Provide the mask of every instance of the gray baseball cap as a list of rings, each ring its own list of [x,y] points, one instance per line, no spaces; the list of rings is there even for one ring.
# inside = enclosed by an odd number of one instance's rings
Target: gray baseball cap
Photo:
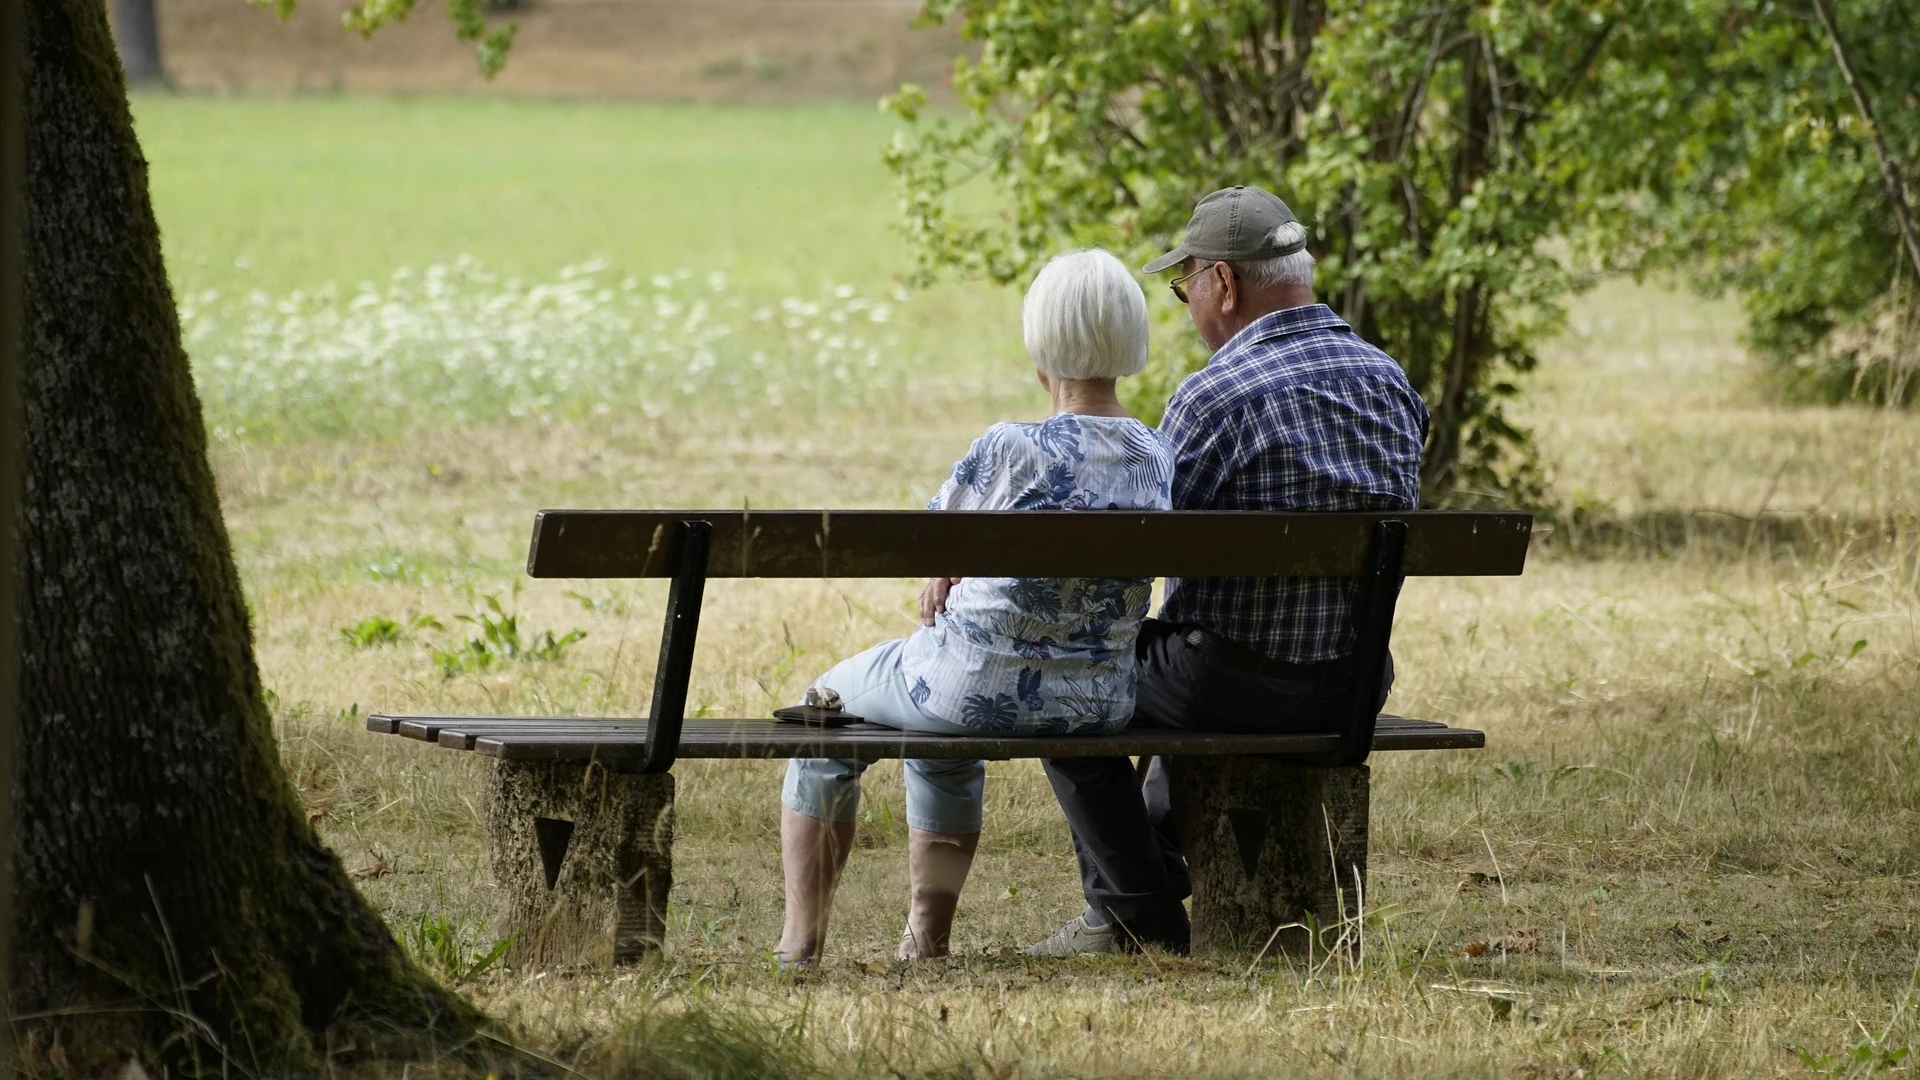
[[[1252,261],[1276,258],[1305,249],[1305,238],[1289,246],[1273,243],[1275,229],[1298,220],[1282,200],[1258,186],[1237,186],[1212,192],[1199,202],[1187,226],[1183,244],[1146,264],[1143,271],[1151,275],[1181,263],[1190,257],[1207,260]]]

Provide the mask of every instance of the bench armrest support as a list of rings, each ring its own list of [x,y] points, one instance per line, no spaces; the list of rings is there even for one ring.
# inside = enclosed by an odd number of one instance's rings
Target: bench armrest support
[[[636,771],[643,773],[666,773],[672,768],[678,754],[706,579],[713,524],[704,520],[683,520],[678,523],[678,538],[651,705],[647,721],[647,742]]]
[[[1371,752],[1382,695],[1396,605],[1404,580],[1404,566],[1410,528],[1405,520],[1389,519],[1376,523],[1370,547],[1368,573],[1362,578],[1352,613],[1355,637],[1351,659],[1353,685],[1349,713],[1338,749],[1327,756],[1324,764],[1343,767],[1363,764]]]

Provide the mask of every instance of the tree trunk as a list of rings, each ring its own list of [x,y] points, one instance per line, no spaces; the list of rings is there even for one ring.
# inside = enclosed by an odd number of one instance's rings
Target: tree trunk
[[[134,86],[165,83],[165,72],[162,63],[155,0],[113,0],[112,26],[127,85]]]
[[[1468,397],[1479,384],[1485,350],[1483,309],[1486,291],[1477,279],[1456,289],[1452,298],[1453,332],[1445,377],[1432,409],[1429,443],[1422,461],[1422,488],[1428,495],[1444,497],[1457,486],[1463,432],[1468,416]],[[1485,169],[1491,128],[1501,121],[1494,113],[1489,80],[1483,77],[1482,41],[1476,37],[1462,44],[1460,58],[1462,87],[1458,137],[1450,189],[1451,205],[1457,209]]]
[[[21,309],[24,153],[25,146],[23,14],[19,3],[0,3],[0,778],[13,779],[18,723],[17,529],[19,514]],[[11,874],[0,879],[0,972],[10,970],[12,914]],[[11,850],[13,808],[10,800],[0,800],[0,855]],[[10,1033],[0,1031],[0,1061],[13,1060]]]
[[[399,1050],[389,1039],[469,1037],[483,1018],[412,966],[309,824],[279,761],[251,647],[249,622],[208,464],[201,411],[189,374],[138,147],[103,5],[96,0],[27,0],[23,474],[20,525],[20,724],[13,857],[16,904],[10,1009],[25,1052],[46,1056],[54,1046],[77,1068],[132,1054],[179,1071],[207,1069],[274,1075],[310,1070],[345,1043]]]

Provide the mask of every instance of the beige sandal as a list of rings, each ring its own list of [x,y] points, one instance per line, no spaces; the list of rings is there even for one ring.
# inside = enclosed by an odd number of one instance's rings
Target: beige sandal
[[[943,943],[931,952],[923,952],[920,948],[919,941],[909,926],[903,930],[902,938],[896,953],[896,961],[909,963],[921,960],[945,958],[950,955],[949,943]]]

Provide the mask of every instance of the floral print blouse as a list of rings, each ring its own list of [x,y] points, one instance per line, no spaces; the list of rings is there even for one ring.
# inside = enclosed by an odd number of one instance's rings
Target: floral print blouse
[[[1150,601],[1151,579],[1067,578],[967,578],[954,587],[934,626],[917,629],[904,647],[900,664],[912,699],[926,711],[949,722],[990,732],[1044,735],[1106,732],[1123,727],[1132,715],[1135,693],[1134,642]],[[1155,430],[1131,418],[1059,414],[1039,423],[997,423],[975,442],[927,507],[934,510],[1166,510],[1171,507],[1172,451]]]

